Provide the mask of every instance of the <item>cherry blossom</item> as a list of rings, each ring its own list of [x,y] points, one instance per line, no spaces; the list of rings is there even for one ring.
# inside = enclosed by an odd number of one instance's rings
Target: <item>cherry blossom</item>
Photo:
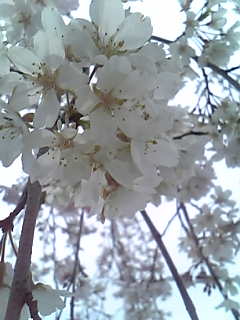
[[[157,311],[158,297],[167,298],[170,292],[169,279],[164,276],[163,265],[158,265],[157,251],[150,249],[143,252],[138,240],[131,245],[138,247],[131,255],[126,240],[139,235],[141,228],[135,214],[139,211],[143,214],[149,204],[159,205],[164,199],[176,201],[176,213],[183,231],[180,240],[180,247],[188,256],[191,265],[184,275],[189,286],[197,282],[205,285],[204,289],[209,295],[216,285],[225,300],[220,305],[236,315],[238,305],[232,298],[238,289],[234,283],[240,281],[222,267],[232,261],[239,249],[239,235],[240,225],[236,203],[231,197],[231,193],[216,186],[215,162],[223,159],[228,167],[238,167],[240,162],[239,97],[239,65],[232,64],[239,45],[239,21],[229,21],[227,1],[211,0],[202,5],[192,1],[180,1],[185,22],[183,32],[171,41],[154,35],[150,19],[131,9],[131,1],[92,0],[89,9],[90,21],[72,17],[71,11],[78,8],[78,1],[42,0],[1,0],[0,5],[1,28],[0,33],[0,162],[6,167],[11,165],[20,155],[24,172],[29,176],[28,188],[25,204],[27,214],[30,200],[30,185],[39,187],[39,199],[52,209],[39,215],[39,229],[45,230],[51,217],[53,225],[41,238],[54,236],[58,227],[77,251],[64,260],[68,263],[73,274],[64,276],[72,287],[72,306],[75,299],[86,300],[87,295],[103,295],[103,285],[93,284],[87,281],[87,275],[79,260],[80,238],[83,232],[82,222],[84,214],[89,218],[106,223],[113,248],[106,248],[97,264],[102,278],[113,266],[118,273],[113,276],[117,289],[116,296],[123,298],[128,319],[164,319],[165,313]],[[70,297],[69,293],[40,282],[31,286],[33,298],[38,301],[38,311],[43,317],[66,307],[62,297]],[[13,276],[12,266],[4,261],[5,242],[1,240],[0,276],[1,316],[5,313]],[[179,104],[178,99],[188,85],[195,93],[198,100],[187,94]],[[29,319],[29,311],[26,303],[22,309],[21,320]],[[133,221],[137,222],[132,233],[126,229],[133,226]],[[89,227],[85,234],[96,232]],[[136,268],[129,265],[132,257]],[[188,214],[189,208],[195,212],[193,216]],[[52,255],[55,265],[60,262]],[[123,224],[117,231],[118,221]],[[152,267],[147,260],[155,261]],[[77,272],[82,275],[77,282]],[[16,209],[8,218],[15,216]],[[162,235],[170,226],[171,220]]]

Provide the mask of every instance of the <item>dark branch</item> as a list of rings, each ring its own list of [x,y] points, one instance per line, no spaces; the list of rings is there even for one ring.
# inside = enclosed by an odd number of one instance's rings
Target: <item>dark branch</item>
[[[168,45],[172,43],[173,43],[175,42],[161,37],[156,36],[152,35],[154,36],[151,36],[151,40],[152,40],[156,41],[161,42]]]
[[[190,297],[187,292],[182,279],[177,270],[174,263],[165,246],[163,242],[160,234],[153,224],[149,217],[148,216],[145,210],[142,210],[141,213],[145,221],[151,232],[153,237],[158,245],[159,248],[170,270],[179,290],[183,300],[186,308],[189,315],[192,320],[199,320],[195,307]]]
[[[79,258],[80,242],[83,229],[84,213],[84,211],[82,211],[80,218],[79,224],[79,228],[77,236],[76,248],[75,253],[75,261],[72,275],[71,280],[73,287],[73,293],[75,293],[76,287],[76,279],[78,268],[79,264],[80,266]],[[75,319],[74,313],[75,305],[75,299],[74,294],[71,298],[70,305],[70,319],[73,320]]]
[[[187,132],[175,137],[173,137],[174,140],[178,140],[183,138],[184,137],[191,135],[202,136],[210,134],[208,132],[204,132],[198,131],[200,132],[196,131],[190,131],[188,132]]]
[[[227,73],[240,69],[240,65],[233,67],[226,70],[225,70]]]
[[[235,87],[236,90],[240,91],[240,84],[230,76],[229,75],[227,71],[222,69],[215,65],[211,63],[207,63],[207,67],[211,69],[213,71],[217,73],[227,80],[233,87]]]

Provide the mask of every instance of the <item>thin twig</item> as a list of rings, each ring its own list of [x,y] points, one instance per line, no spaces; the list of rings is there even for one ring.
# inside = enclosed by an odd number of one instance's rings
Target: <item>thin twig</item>
[[[71,280],[72,284],[72,288],[73,294],[75,293],[76,287],[76,277],[79,264],[79,259],[80,241],[83,229],[84,213],[84,211],[82,211],[80,218],[79,224],[79,228],[77,236],[76,246],[75,255],[75,261],[72,275]],[[71,297],[70,306],[70,320],[74,320],[75,299],[75,296],[74,295]]]
[[[151,40],[152,40],[156,41],[161,42],[168,45],[172,44],[174,41],[170,40],[157,36],[153,36],[155,35],[151,36]]]
[[[1,259],[1,263],[4,262],[5,253],[6,241],[7,237],[7,233],[4,233],[1,240],[0,248],[1,250],[0,249]]]
[[[192,320],[199,320],[195,307],[190,297],[187,292],[182,279],[177,270],[176,267],[163,242],[160,234],[153,224],[146,212],[145,210],[142,210],[141,213],[145,221],[151,232],[153,237],[158,245],[159,248],[170,270],[178,288],[184,302],[187,311],[189,315]]]
[[[176,217],[177,215],[178,217],[178,212],[176,212],[169,220],[166,226],[161,235],[161,237],[165,237],[164,236],[166,233],[171,224],[174,220]]]
[[[174,140],[179,140],[187,136],[193,135],[200,136],[208,135],[209,134],[208,132],[196,131],[190,131],[185,133],[184,133],[178,136],[173,137]]]
[[[17,249],[15,245],[13,240],[12,233],[10,230],[8,233],[12,248],[15,255],[17,258],[17,253],[18,255]]]

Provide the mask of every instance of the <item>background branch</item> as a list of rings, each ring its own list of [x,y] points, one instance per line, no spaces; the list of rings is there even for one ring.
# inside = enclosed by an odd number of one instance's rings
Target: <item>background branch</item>
[[[149,217],[148,216],[145,210],[142,210],[141,213],[148,227],[151,232],[153,237],[158,245],[159,248],[171,272],[174,279],[179,290],[183,300],[186,308],[189,315],[192,320],[199,320],[195,307],[190,297],[187,292],[182,279],[177,270],[163,242],[160,234],[153,224]]]

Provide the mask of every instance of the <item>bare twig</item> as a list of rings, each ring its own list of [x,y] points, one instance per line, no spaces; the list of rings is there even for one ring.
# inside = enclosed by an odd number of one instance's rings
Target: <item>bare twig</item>
[[[12,233],[10,230],[8,233],[11,245],[14,253],[17,258],[17,253],[18,255],[17,250],[17,249],[15,245],[13,240]]]
[[[178,214],[178,212],[176,212],[169,220],[161,235],[161,237],[165,237],[164,236],[166,233],[171,224],[174,220]]]
[[[164,43],[164,44],[171,45],[169,44],[174,43],[174,41],[166,39],[161,37],[156,36],[152,35],[154,36],[151,36],[151,40],[152,40]]]
[[[79,228],[77,236],[76,248],[75,251],[75,261],[72,275],[71,279],[72,285],[72,289],[73,293],[75,293],[76,287],[76,279],[79,263],[79,259],[80,241],[83,229],[84,213],[84,211],[82,211],[80,218],[79,224]],[[74,320],[75,318],[74,314],[75,304],[75,297],[74,294],[71,298],[70,305],[70,320]]]
[[[158,245],[159,248],[170,270],[178,288],[184,302],[186,308],[189,315],[192,320],[199,320],[195,307],[190,297],[187,292],[182,279],[177,270],[174,263],[165,246],[163,242],[160,234],[153,224],[146,212],[145,210],[142,210],[141,213],[148,227],[151,232],[153,237]]]
[[[209,134],[208,132],[196,131],[190,131],[185,133],[184,133],[178,136],[173,137],[174,140],[179,140],[187,136],[193,135],[200,136],[208,135]]]
[[[3,262],[4,262],[5,253],[6,241],[7,237],[7,233],[4,233],[1,240],[0,245],[0,251],[1,259],[0,261]]]
[[[232,67],[228,69],[227,69],[224,71],[228,73],[239,69],[240,69],[240,65],[237,66],[233,67]]]

